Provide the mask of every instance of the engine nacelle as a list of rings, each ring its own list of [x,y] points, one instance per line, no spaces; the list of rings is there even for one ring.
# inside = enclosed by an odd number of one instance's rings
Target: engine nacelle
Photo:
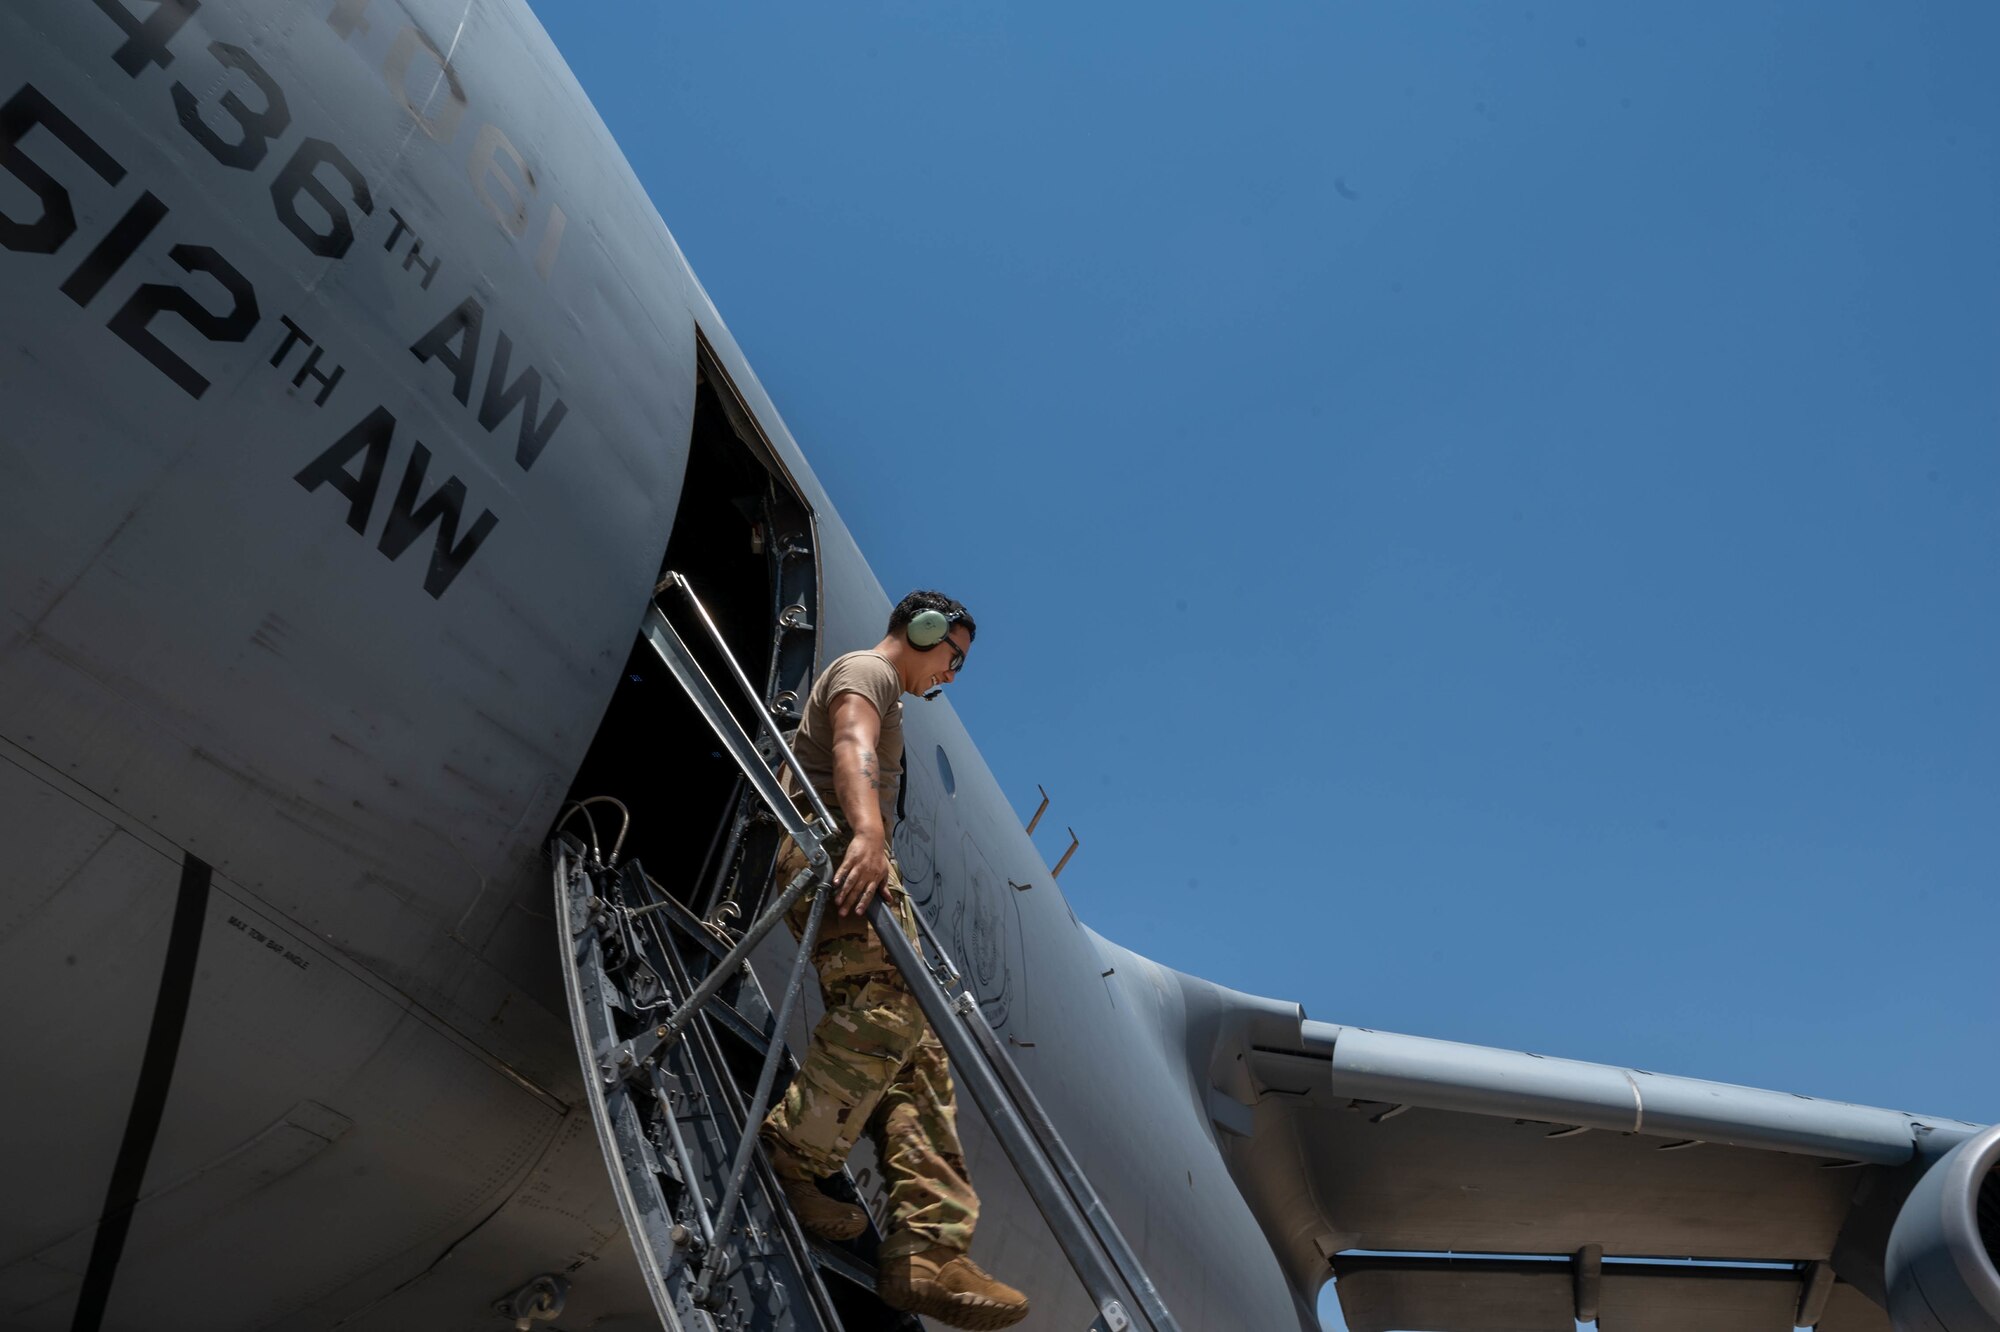
[[[1958,1145],[1924,1174],[1898,1213],[1886,1248],[1885,1269],[1889,1310],[1896,1332],[2000,1332],[2000,1171],[2000,1123]]]

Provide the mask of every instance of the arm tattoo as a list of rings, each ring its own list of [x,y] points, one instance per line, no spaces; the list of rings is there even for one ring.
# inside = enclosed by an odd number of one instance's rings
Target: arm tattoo
[[[886,785],[879,776],[877,758],[873,752],[864,752],[860,759],[861,771],[870,789],[878,791],[886,789]]]

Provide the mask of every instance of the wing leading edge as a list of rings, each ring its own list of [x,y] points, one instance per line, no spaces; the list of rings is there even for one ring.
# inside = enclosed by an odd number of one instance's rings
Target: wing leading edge
[[[1842,1236],[1899,1203],[1917,1171],[1978,1131],[1970,1124],[1757,1089],[1315,1022],[1303,1022],[1297,1048],[1252,1050],[1246,1062],[1275,1113],[1268,1127],[1291,1139],[1322,1208],[1314,1249],[1331,1266],[1352,1332],[1397,1328],[1479,1332],[1568,1325],[1581,1312],[1625,1332],[1690,1326],[1756,1332],[1815,1324],[1826,1332],[1883,1332],[1878,1242],[1842,1252]],[[1417,1257],[1436,1254],[1496,1254],[1490,1259]],[[1242,1155],[1260,1155],[1254,1136]]]
[[[1175,1001],[1153,1007],[1166,1036],[1184,1039],[1196,1103],[1286,1270],[1308,1301],[1333,1276],[1351,1332],[1522,1332],[1599,1318],[1608,1332],[1701,1326],[1719,1332],[1773,1332],[1813,1325],[1825,1332],[1887,1332],[1881,1258],[1895,1213],[1923,1171],[1980,1130],[1973,1124],[1719,1083],[1305,1020],[1295,1007],[1227,990],[1120,951],[1120,973],[1174,980]]]

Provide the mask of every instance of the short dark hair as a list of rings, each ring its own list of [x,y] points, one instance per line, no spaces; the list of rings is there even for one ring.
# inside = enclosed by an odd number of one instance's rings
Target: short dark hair
[[[935,590],[916,590],[906,595],[893,609],[888,624],[888,633],[895,634],[903,632],[918,613],[925,610],[935,610],[946,614],[956,624],[964,625],[968,632],[968,643],[976,638],[976,623],[963,604]]]

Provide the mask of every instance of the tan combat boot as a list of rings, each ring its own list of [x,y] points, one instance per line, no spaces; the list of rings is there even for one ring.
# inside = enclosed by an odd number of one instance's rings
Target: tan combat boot
[[[787,1202],[804,1230],[817,1237],[832,1241],[844,1241],[857,1238],[867,1226],[869,1220],[862,1208],[826,1195],[817,1187],[817,1178],[803,1162],[783,1145],[767,1134],[762,1137],[762,1144],[769,1156]]]
[[[1025,1317],[1030,1306],[1026,1296],[983,1271],[966,1255],[942,1245],[899,1254],[893,1251],[908,1245],[886,1242],[878,1273],[877,1293],[884,1303],[897,1310],[920,1314],[957,1328],[983,1332],[1009,1327]]]

